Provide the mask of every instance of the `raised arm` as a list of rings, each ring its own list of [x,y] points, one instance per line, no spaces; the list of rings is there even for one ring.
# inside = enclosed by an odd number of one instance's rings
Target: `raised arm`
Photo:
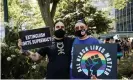
[[[29,57],[30,58],[34,61],[37,61],[41,59],[43,57],[37,52],[35,53],[31,51],[27,50],[22,50],[22,43],[21,39],[18,39],[18,47],[19,47],[22,54]]]

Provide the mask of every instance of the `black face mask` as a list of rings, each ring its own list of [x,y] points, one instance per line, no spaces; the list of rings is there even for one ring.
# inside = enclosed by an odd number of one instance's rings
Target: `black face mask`
[[[86,30],[79,30],[75,32],[75,36],[81,37],[85,36],[86,32]],[[82,32],[85,32],[85,34],[82,34]]]
[[[63,38],[65,34],[65,31],[61,29],[57,30],[54,32],[54,35],[58,38]]]

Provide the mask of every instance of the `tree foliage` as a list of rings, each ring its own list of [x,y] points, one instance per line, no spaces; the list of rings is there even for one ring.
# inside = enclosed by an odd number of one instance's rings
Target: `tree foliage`
[[[132,57],[133,59],[133,54],[131,53],[130,52],[130,56],[127,58],[122,59],[119,63],[120,63],[118,66],[118,79],[123,79],[121,78],[126,77],[130,79],[131,79],[133,78],[129,78],[133,75],[133,61]]]
[[[125,9],[123,8],[128,5],[126,4],[131,0],[114,0],[113,3],[113,5],[115,8],[120,10],[121,9]]]
[[[18,29],[24,27],[27,29],[31,29],[39,27],[44,26],[43,19],[42,19],[38,5],[37,5],[31,0],[9,0],[8,2],[9,18],[9,22],[11,26],[17,26]]]
[[[109,6],[112,6],[110,7],[120,10],[125,8],[123,7],[126,7],[128,2],[133,1],[131,0],[108,0],[109,2]],[[104,1],[106,0],[102,0],[100,1]]]
[[[81,0],[83,1],[77,0],[64,0],[60,2],[58,6],[57,11],[55,18],[55,20],[63,20],[66,26],[67,33],[70,35],[74,34],[74,26],[78,19],[79,20],[85,19],[86,22],[90,29],[90,31],[94,31],[94,30],[91,29],[94,27],[96,27],[95,31],[97,32],[98,33],[100,33],[106,31],[109,27],[109,23],[111,23],[111,19],[109,19],[106,17],[104,12],[100,11],[98,11],[95,7],[91,6],[90,2],[88,1],[90,0]]]
[[[6,26],[8,30],[8,33],[6,34],[5,35],[4,41],[0,43],[1,46],[2,44],[1,49],[2,53],[1,54],[1,78],[4,79],[43,79],[45,77],[46,73],[46,69],[47,61],[46,63],[45,58],[42,60],[38,62],[33,62],[32,60],[25,56],[20,53],[18,48],[17,45],[19,37],[18,33],[23,26],[26,21],[27,25],[25,25],[26,29],[29,29],[42,26],[43,24],[44,26],[43,21],[41,17],[41,14],[39,13],[39,9],[37,9],[37,4],[36,6],[32,4],[27,1],[28,2],[20,2],[17,0],[10,0],[8,1],[9,13],[9,23],[6,23]],[[33,13],[30,13],[31,12]]]
[[[83,16],[89,17],[87,16],[91,17],[88,15],[90,14],[86,13],[83,12],[88,12],[91,10],[87,10],[87,6],[88,8],[90,7],[91,9],[90,4],[87,4],[91,1],[93,0],[38,0],[38,3],[40,7],[41,14],[43,18],[43,20],[47,26],[50,26],[51,32],[51,33],[53,32],[54,20],[58,18],[62,18],[69,16],[68,14],[69,13],[67,12],[72,13],[69,15],[74,16],[70,18],[77,17],[76,15],[79,15],[79,13],[79,10],[80,12],[84,14],[87,14],[88,16],[85,15]],[[108,0],[110,1],[110,5],[113,6],[118,9],[123,9],[126,5],[126,3],[130,0]],[[100,28],[96,27],[98,28],[96,29],[101,29],[95,32],[100,33],[102,32],[100,31],[105,31],[107,30],[107,27],[103,28],[104,29],[102,30],[102,28],[98,27]],[[103,21],[103,22],[107,22],[108,25],[110,23],[109,18],[107,21]],[[68,27],[68,32],[72,30],[74,30],[70,27]],[[105,25],[102,26],[106,26],[110,27],[109,26],[104,24],[105,23],[101,23]],[[66,24],[70,24],[70,25],[74,23],[68,23]],[[83,10],[83,9],[81,8],[85,8],[84,11]],[[74,13],[75,12],[77,12],[78,13],[78,14]],[[86,6],[86,7],[84,6],[85,4]],[[70,11],[73,11],[73,14],[72,12]],[[56,11],[56,16],[55,14]],[[66,22],[65,19],[64,21]],[[73,21],[72,19],[71,22]],[[58,3],[58,7],[57,5]],[[57,11],[56,9],[57,7]],[[81,10],[82,10],[81,12],[80,9]],[[64,14],[64,17],[63,16]]]
[[[42,60],[38,62],[33,62],[32,60],[25,56],[21,54],[17,46],[18,34],[18,32],[16,28],[14,27],[10,28],[12,27],[8,27],[9,30],[9,34],[6,34],[5,39],[6,41],[7,39],[7,43],[1,42],[3,43],[0,43],[2,45],[1,48],[2,53],[1,54],[1,71],[2,69],[1,74],[1,78],[4,79],[43,79],[46,75],[46,69],[47,61],[46,63],[45,58]]]

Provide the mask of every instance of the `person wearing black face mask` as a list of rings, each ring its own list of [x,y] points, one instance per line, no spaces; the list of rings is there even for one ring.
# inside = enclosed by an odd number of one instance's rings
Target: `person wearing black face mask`
[[[54,34],[54,36],[57,38],[64,38],[65,36],[65,31],[64,24],[63,23],[59,21],[59,23],[58,21],[55,25],[54,31],[55,29]]]
[[[63,38],[65,34],[65,31],[61,29],[57,30],[54,32],[55,37],[59,38]]]
[[[24,52],[26,53],[25,55],[29,56],[32,60],[36,61],[41,59],[41,58],[46,56],[47,54],[49,61],[47,67],[47,72],[46,79],[69,79],[70,73],[69,75],[70,71],[69,73],[70,67],[71,55],[72,39],[67,37],[65,37],[65,28],[63,23],[59,21],[60,22],[55,23],[54,33],[54,37],[52,43],[53,44],[47,47],[42,48],[37,52],[33,54],[32,53],[34,52],[28,51]],[[18,42],[20,48],[22,49],[20,44],[21,44],[19,40],[19,44]]]
[[[89,28],[86,25],[83,21],[80,20],[75,24],[75,36],[77,37],[75,39],[73,43],[74,46],[75,44],[99,44],[99,41],[91,36],[90,36],[87,34],[87,29]],[[78,78],[77,77],[74,77],[72,76],[72,61],[73,61],[73,58],[71,58],[71,64],[70,64],[70,77],[71,79],[88,79],[88,78],[90,79],[93,78],[93,79],[96,79],[96,77],[97,75],[94,74],[93,75],[90,75],[88,74],[88,76],[86,77],[86,76],[83,76],[81,77],[79,76]],[[71,57],[73,55],[73,53],[71,53]],[[72,47],[72,50],[73,50],[73,47]],[[80,78],[79,77],[80,77]]]

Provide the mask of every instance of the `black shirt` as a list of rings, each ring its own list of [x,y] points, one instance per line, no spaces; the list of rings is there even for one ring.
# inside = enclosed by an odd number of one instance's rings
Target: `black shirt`
[[[71,58],[71,53],[72,41],[74,41],[70,38],[66,37],[64,39],[60,40],[54,40],[52,43],[52,45],[44,48],[41,48],[38,52],[41,56],[45,56],[47,53],[49,60],[49,62],[47,66],[47,74],[46,78],[49,79],[69,79],[70,64]]]

